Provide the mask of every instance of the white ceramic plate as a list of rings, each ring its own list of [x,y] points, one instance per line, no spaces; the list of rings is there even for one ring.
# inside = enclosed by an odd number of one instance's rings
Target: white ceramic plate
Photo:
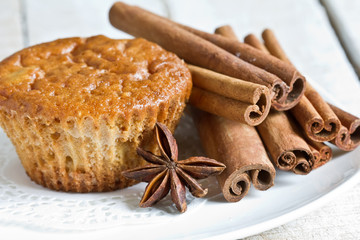
[[[0,136],[0,232],[11,239],[42,239],[51,237],[51,239],[78,238],[85,239],[137,239],[141,238],[152,239],[175,239],[179,238],[202,239],[223,237],[232,239],[244,237],[264,231],[280,225],[301,216],[325,203],[334,196],[342,193],[356,184],[360,178],[360,148],[347,154],[334,148],[334,159],[329,163],[305,176],[301,176],[286,172],[278,171],[274,187],[263,193],[252,188],[244,199],[236,203],[227,203],[222,196],[214,178],[200,182],[209,188],[209,195],[203,199],[197,199],[187,195],[188,209],[185,214],[179,214],[168,197],[161,201],[155,207],[143,209],[137,206],[145,186],[143,183],[124,190],[107,193],[96,193],[82,194],[57,192],[49,190],[35,184],[27,177],[11,144],[2,130]],[[199,150],[199,144],[196,132],[189,117],[184,117],[181,122],[176,134],[183,157],[195,154],[203,154]]]

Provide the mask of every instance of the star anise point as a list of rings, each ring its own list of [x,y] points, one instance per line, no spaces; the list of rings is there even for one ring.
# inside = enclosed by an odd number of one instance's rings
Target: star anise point
[[[146,188],[140,203],[140,207],[148,207],[153,205],[167,195],[170,190],[171,197],[177,208],[180,212],[185,212],[187,208],[186,201],[186,192],[185,185],[194,197],[203,197],[207,194],[208,190],[203,188],[195,179],[200,179],[219,174],[225,169],[225,165],[215,160],[204,157],[193,157],[183,160],[178,160],[178,149],[176,141],[171,132],[163,123],[156,123],[155,128],[155,134],[157,143],[161,153],[161,157],[137,147],[137,153],[151,164],[131,170],[124,171],[123,174],[125,177],[141,181],[149,182]]]

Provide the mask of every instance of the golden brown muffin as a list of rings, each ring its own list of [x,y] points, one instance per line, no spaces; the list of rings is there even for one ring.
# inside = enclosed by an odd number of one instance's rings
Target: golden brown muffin
[[[135,152],[136,147],[140,145],[147,150],[157,151],[152,131],[156,122],[163,122],[173,131],[183,111],[191,90],[191,75],[183,61],[173,54],[164,50],[157,45],[143,39],[123,40],[113,40],[101,35],[88,38],[74,38],[62,39],[30,47],[16,53],[0,63],[0,123],[15,147],[23,166],[32,180],[51,189],[77,192],[108,191],[126,187],[134,183],[121,176],[123,170],[140,166],[144,162]]]

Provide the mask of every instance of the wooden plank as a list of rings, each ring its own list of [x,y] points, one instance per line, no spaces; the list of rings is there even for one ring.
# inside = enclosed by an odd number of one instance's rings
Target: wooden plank
[[[204,30],[211,32],[217,27],[224,24],[231,24],[239,37],[243,38],[247,33],[254,33],[259,36],[264,28],[269,28],[273,29],[289,57],[301,72],[316,83],[322,87],[343,106],[352,111],[359,114],[360,108],[352,103],[356,102],[360,102],[360,84],[355,73],[344,52],[329,22],[326,14],[319,2],[314,0],[305,0],[300,2],[295,0],[284,1],[280,0],[267,1],[257,0],[250,1],[242,0],[232,0],[216,1],[200,0],[196,1],[186,0],[180,1],[172,0],[168,0],[171,18],[176,21]]]
[[[115,0],[75,0],[77,1],[69,0],[56,1],[40,0],[26,0],[26,12],[28,21],[29,41],[30,45],[62,38],[77,36],[84,36],[82,37],[101,34],[114,38],[129,38],[130,36],[119,31],[112,27],[108,20],[108,11]],[[159,14],[166,15],[166,10],[163,4],[160,0],[153,1],[139,0],[134,1],[127,1],[131,4],[140,4],[146,8]]]
[[[353,239],[351,240],[359,239],[360,233],[360,228],[358,227],[360,223],[360,184],[357,184],[354,188],[347,192],[339,195],[333,200],[321,208],[303,217],[297,219],[289,223],[262,233],[243,239],[246,240],[268,240],[289,239],[293,240],[316,239]]]
[[[348,0],[322,0],[323,4],[327,10],[330,18],[349,56],[354,67],[357,72],[358,76],[360,76],[360,37],[359,33],[360,27],[360,1]]]
[[[0,15],[0,60],[19,50],[23,47],[23,41],[21,23],[20,8],[20,4],[18,0],[1,0],[0,3],[1,14]]]

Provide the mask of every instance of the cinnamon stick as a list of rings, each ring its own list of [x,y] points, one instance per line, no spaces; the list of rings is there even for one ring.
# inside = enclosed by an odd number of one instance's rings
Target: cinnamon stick
[[[209,154],[215,155],[221,158],[225,162],[233,168],[219,178],[219,182],[222,187],[225,198],[229,201],[239,201],[247,192],[250,186],[250,179],[257,190],[265,190],[269,188],[273,185],[275,175],[275,170],[267,156],[265,150],[257,133],[254,127],[245,126],[241,123],[227,120],[210,114],[206,115],[200,111],[194,111],[193,114],[202,142]],[[246,142],[238,140],[248,136],[249,141],[255,145],[250,149],[258,149],[259,152],[253,156],[249,153],[240,154],[239,150],[235,151],[239,146],[243,148]],[[221,85],[210,87],[206,86],[206,82],[202,82],[202,85],[209,90],[221,89]],[[219,127],[221,133],[213,137],[208,136],[210,132],[216,131]],[[253,162],[260,166],[246,166],[250,158],[254,158]],[[225,151],[229,154],[222,155]],[[219,141],[225,144],[218,144]],[[198,81],[195,79],[194,84]],[[264,165],[262,169],[260,165]],[[231,134],[230,137],[226,134]],[[245,169],[251,169],[248,171]],[[229,130],[223,131],[225,129]],[[245,189],[245,191],[240,190]]]
[[[254,34],[249,34],[244,38],[244,42],[249,45],[264,52],[265,53],[270,54],[270,52],[268,50],[259,40]]]
[[[282,170],[290,171],[291,170],[297,174],[308,174],[312,169],[314,161],[312,153],[308,145],[302,136],[300,131],[296,125],[292,120],[289,120],[289,116],[284,112],[279,112],[271,110],[268,116],[257,128],[266,148],[270,154],[272,160],[275,166]]]
[[[307,142],[314,156],[314,162],[313,169],[320,167],[330,161],[332,157],[332,151],[330,147],[325,144],[321,142],[316,142],[308,139]]]
[[[214,30],[215,34],[217,34],[227,38],[237,40],[237,37],[233,29],[230,25],[226,25],[219,27]]]
[[[320,152],[310,145],[309,146],[309,147],[312,153],[314,161],[314,164],[313,169],[316,164],[317,163],[321,161],[321,156]]]
[[[269,53],[275,57],[276,57],[281,60],[288,63],[289,64],[293,65],[283,50],[274,33],[269,29],[265,29],[262,34],[262,37],[264,41],[264,44]]]
[[[271,104],[270,94],[269,90],[265,86],[237,79],[202,68],[191,65],[188,65],[192,75],[193,84],[194,86],[189,100],[190,104],[200,109],[213,114],[224,117],[254,126],[260,124],[265,119],[269,112]]]
[[[244,61],[223,49],[204,39],[180,27],[171,21],[156,15],[138,7],[128,5],[121,2],[116,2],[111,8],[109,14],[110,21],[113,26],[130,34],[137,37],[143,37],[158,44],[164,48],[175,53],[189,63],[205,68],[236,78],[267,86],[272,94],[272,103],[275,108],[280,109],[288,108],[288,103],[286,100],[287,86],[279,77],[249,63]]]
[[[265,190],[273,185],[276,172],[268,157],[261,140],[255,128],[244,124],[207,113],[196,109],[193,113],[193,118],[201,140],[204,149],[207,155],[225,164],[227,168],[217,178],[222,190],[225,199],[230,202],[235,202],[241,200],[247,193],[250,187],[250,177],[258,190]]]
[[[306,81],[304,76],[301,75],[292,65],[280,60],[275,57],[262,52],[236,40],[224,37],[216,34],[212,34],[195,29],[181,24],[175,23],[178,26],[194,34],[203,38],[228,51],[245,61],[276,75],[285,82],[288,86],[287,92],[285,94],[286,98],[284,102],[276,103],[274,107],[278,110],[287,110],[296,105],[304,93]]]
[[[316,90],[308,83],[307,83],[305,95],[295,107],[290,110],[304,130],[307,136],[314,141],[323,142],[333,140],[338,133],[340,129],[340,122],[339,120],[333,111]],[[262,34],[264,41],[265,45],[271,54],[282,60],[287,62],[290,64],[292,64],[281,47],[274,34],[271,30],[267,29]]]
[[[302,137],[297,125],[289,120],[289,116],[285,113],[271,110],[267,118],[257,128],[266,148],[270,154],[272,161],[279,169],[288,171],[291,170],[298,174],[306,174],[311,171],[314,161],[314,157],[307,143]],[[253,34],[248,38],[247,42],[261,49],[265,50],[266,48]],[[218,31],[226,32],[231,28],[227,27],[220,27]],[[228,36],[234,37],[229,32]]]
[[[255,47],[258,47],[259,49],[263,49],[263,46],[270,51],[267,51],[282,60],[291,63],[280,46],[274,35],[270,30],[266,29],[263,33],[263,38],[265,42],[266,46],[265,46],[253,35],[250,37],[248,37],[248,43]],[[305,139],[312,153],[313,157],[313,164],[312,169],[315,169],[323,165],[329,161],[332,157],[332,151],[330,147],[321,142],[317,142],[312,140],[305,134]],[[308,111],[303,114],[308,114],[313,116],[317,116],[318,114],[314,107],[309,101],[305,95],[302,100],[299,102],[300,106],[307,105]],[[312,87],[310,91],[315,91]]]
[[[329,104],[329,105],[339,119],[342,125],[338,134],[331,142],[341,149],[345,151],[349,151],[353,150],[358,146],[360,145],[360,119],[353,115],[333,105]]]
[[[265,175],[268,173],[257,169],[254,170],[250,171],[251,180],[255,188],[261,190],[265,190],[269,188],[270,186],[269,184],[261,180],[262,177],[258,175],[265,174]],[[215,30],[215,34],[218,34],[231,39],[237,40],[237,37],[231,26],[227,25],[226,26],[220,27],[216,29]],[[262,146],[261,150],[265,149],[264,148],[263,144]],[[250,131],[256,131],[254,127],[254,129]],[[270,162],[270,159],[269,161],[266,162]]]

